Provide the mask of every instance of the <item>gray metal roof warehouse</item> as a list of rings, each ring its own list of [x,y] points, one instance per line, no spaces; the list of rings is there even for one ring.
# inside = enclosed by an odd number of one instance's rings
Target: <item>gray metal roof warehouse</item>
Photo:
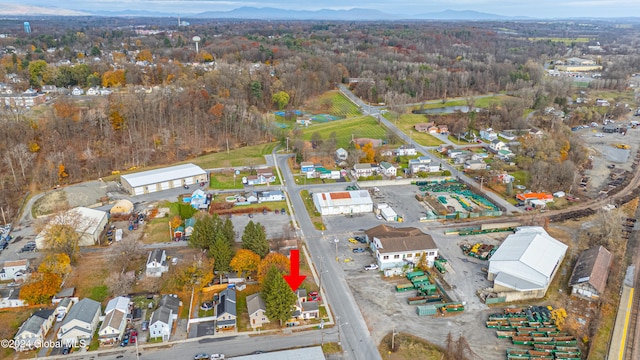
[[[208,181],[208,175],[206,171],[194,164],[189,163],[180,165],[123,175],[121,177],[122,186],[132,195],[142,195],[142,194],[182,187],[183,186]]]

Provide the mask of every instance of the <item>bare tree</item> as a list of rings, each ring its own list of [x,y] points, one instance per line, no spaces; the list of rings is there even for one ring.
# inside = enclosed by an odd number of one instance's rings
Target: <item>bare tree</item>
[[[29,151],[27,147],[24,143],[20,143],[14,147],[11,151],[14,157],[17,161],[21,169],[22,176],[23,180],[26,179],[25,170],[28,166],[30,166],[35,157],[35,154]]]
[[[115,295],[125,295],[129,293],[135,281],[135,271],[126,272],[115,272],[110,274],[105,281],[105,283],[111,292]]]

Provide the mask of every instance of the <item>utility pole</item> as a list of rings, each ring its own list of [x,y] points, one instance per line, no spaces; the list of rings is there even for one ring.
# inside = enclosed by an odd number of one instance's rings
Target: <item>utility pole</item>
[[[289,151],[289,139],[287,136],[286,141],[286,150],[288,154]]]
[[[395,324],[393,327],[392,334],[392,338],[391,351],[395,350],[394,349],[395,332]]]
[[[481,182],[480,187],[481,192],[483,188],[483,182],[484,178],[482,175],[480,178]]]

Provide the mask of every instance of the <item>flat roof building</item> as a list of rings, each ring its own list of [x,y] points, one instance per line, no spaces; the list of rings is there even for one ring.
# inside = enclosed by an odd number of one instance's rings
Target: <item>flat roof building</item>
[[[317,211],[322,215],[327,215],[350,214],[372,212],[373,210],[373,202],[367,190],[357,190],[353,191],[344,191],[320,193],[313,193],[313,200]]]

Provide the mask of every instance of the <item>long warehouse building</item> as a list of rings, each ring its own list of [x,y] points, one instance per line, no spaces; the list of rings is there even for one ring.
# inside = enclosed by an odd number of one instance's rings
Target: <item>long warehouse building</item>
[[[313,200],[317,211],[322,215],[327,215],[350,214],[372,212],[373,210],[373,202],[367,190],[357,190],[353,191],[346,191],[319,193],[313,193]]]
[[[124,189],[132,195],[139,195],[176,188],[208,181],[208,176],[207,172],[198,166],[190,163],[158,169],[123,175],[121,177],[121,183]]]

